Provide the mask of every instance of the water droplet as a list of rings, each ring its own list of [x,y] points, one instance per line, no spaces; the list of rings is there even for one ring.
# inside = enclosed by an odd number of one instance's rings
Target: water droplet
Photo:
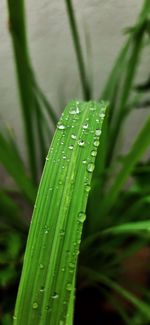
[[[106,116],[105,115],[104,113],[100,113],[99,115],[102,119]]]
[[[80,112],[79,108],[77,106],[76,108],[73,108],[68,112],[72,115],[79,114]]]
[[[75,264],[71,262],[69,264],[69,268],[74,269],[75,268]]]
[[[64,229],[61,229],[60,232],[60,236],[64,237],[63,236],[65,235],[65,233]]]
[[[59,180],[58,183],[60,185],[64,184],[63,183],[62,180]]]
[[[65,154],[62,158],[65,159],[66,159],[66,158]]]
[[[86,218],[86,214],[84,212],[80,212],[78,215],[78,219],[82,224],[84,222]]]
[[[73,145],[69,145],[71,146],[67,147],[71,150],[73,149]]]
[[[71,291],[72,290],[72,286],[71,283],[67,283],[66,287],[67,291]]]
[[[59,296],[56,292],[52,295],[52,299],[57,299]]]
[[[75,140],[77,138],[75,134],[71,134],[71,138]]]
[[[83,129],[88,129],[88,123],[86,123],[83,125]]]
[[[40,264],[40,269],[44,269],[44,265],[42,264]]]
[[[88,192],[91,190],[91,186],[89,184],[85,183],[85,191]]]
[[[96,129],[95,134],[97,135],[95,136],[100,136],[101,134],[101,130],[100,129]]]
[[[46,157],[46,161],[50,160],[49,159],[49,157]]]
[[[82,163],[85,164],[88,162],[85,160],[83,160]]]
[[[95,157],[97,155],[97,151],[96,150],[92,150],[91,152],[91,156]]]
[[[94,163],[89,163],[87,167],[87,171],[89,172],[93,172],[93,171],[95,167]]]
[[[33,302],[32,307],[34,309],[38,309],[38,303],[37,302]]]
[[[99,141],[97,140],[94,141],[94,146],[97,147],[99,146]]]
[[[94,107],[93,105],[91,108],[90,106],[90,111],[95,111],[96,109],[95,105]]]
[[[64,266],[61,270],[63,273],[65,270]]]
[[[85,142],[83,140],[79,140],[78,142],[79,146],[84,146]]]
[[[40,292],[43,293],[45,289],[43,286],[40,288]]]
[[[17,318],[14,314],[13,316],[13,320],[17,320]]]
[[[61,130],[64,130],[65,128],[66,127],[62,124],[57,124],[57,128]]]
[[[59,325],[64,325],[65,324],[63,320],[60,320]]]
[[[48,234],[49,230],[47,230],[46,229],[45,234]]]

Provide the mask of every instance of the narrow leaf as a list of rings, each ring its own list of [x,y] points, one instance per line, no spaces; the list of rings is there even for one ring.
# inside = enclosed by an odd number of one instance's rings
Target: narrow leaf
[[[94,102],[85,103],[77,102],[71,102],[66,108],[57,126],[57,130],[54,136],[47,158],[37,197],[27,244],[21,280],[17,300],[14,318],[14,324],[20,325],[29,324],[62,324],[67,323],[66,319],[72,320],[75,274],[83,223],[86,217],[85,212],[92,174],[94,168],[95,156],[92,155],[93,150],[96,152],[99,144],[99,138],[105,111],[105,103],[97,104]]]
[[[65,0],[67,9],[68,16],[72,34],[77,60],[78,65],[79,69],[80,77],[81,80],[84,97],[85,100],[89,100],[91,97],[90,90],[88,82],[88,79],[86,75],[86,71],[84,61],[79,35],[76,21],[73,8],[72,1],[73,0]]]
[[[132,171],[134,167],[142,155],[145,151],[150,145],[150,119],[149,117],[145,125],[138,136],[129,153],[126,157],[124,161],[123,166],[121,170],[116,177],[111,188],[108,192],[102,203],[102,206],[101,213],[104,217],[110,210],[118,196],[120,191],[125,183],[128,177]]]

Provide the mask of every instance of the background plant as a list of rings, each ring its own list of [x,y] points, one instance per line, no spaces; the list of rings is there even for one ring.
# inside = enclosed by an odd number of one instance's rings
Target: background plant
[[[127,324],[148,324],[150,315],[148,305],[150,297],[146,288],[138,287],[138,283],[130,283],[130,291],[123,287],[120,276],[123,263],[129,255],[133,255],[142,247],[146,247],[149,243],[149,222],[150,187],[149,183],[150,175],[150,169],[149,156],[143,160],[144,155],[150,144],[149,132],[150,128],[150,119],[147,120],[145,126],[141,129],[137,138],[126,156],[120,157],[118,143],[125,120],[134,108],[149,107],[149,74],[145,79],[145,83],[137,86],[136,79],[136,72],[145,47],[149,46],[150,24],[149,16],[150,12],[150,2],[146,0],[135,25],[127,30],[128,35],[126,43],[122,49],[111,72],[105,87],[99,98],[110,102],[109,114],[104,123],[103,130],[90,192],[87,209],[87,219],[84,227],[78,264],[78,287],[94,285],[110,300]],[[25,23],[24,2],[19,0],[17,6],[13,0],[8,0],[8,5],[10,20],[10,30],[12,37],[14,52],[25,132],[25,141],[28,151],[28,168],[26,168],[16,145],[14,134],[4,126],[0,134],[0,159],[7,172],[13,178],[16,185],[14,190],[1,187],[1,244],[2,250],[0,258],[2,267],[0,274],[1,289],[3,298],[1,322],[10,324],[13,311],[16,293],[22,262],[29,223],[29,218],[35,199],[37,187],[49,145],[49,140],[53,133],[53,129],[50,125],[56,126],[57,118],[54,110],[41,90],[37,82],[31,63],[28,51]],[[75,48],[83,92],[84,100],[92,99],[92,93],[88,82],[77,24],[72,7],[72,2],[66,0],[66,6]],[[118,295],[122,296],[132,304],[132,313],[125,308],[122,300],[118,299]],[[139,295],[133,293],[132,286],[139,290]],[[114,290],[118,294],[114,299]],[[131,180],[127,188],[125,184]],[[149,272],[147,264],[146,271]]]

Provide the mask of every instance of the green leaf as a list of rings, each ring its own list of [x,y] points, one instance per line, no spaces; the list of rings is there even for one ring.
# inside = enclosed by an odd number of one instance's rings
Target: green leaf
[[[80,77],[81,80],[84,97],[85,100],[89,100],[91,98],[90,89],[86,72],[83,55],[82,51],[81,44],[78,31],[77,25],[74,13],[72,2],[71,0],[65,0],[68,16],[69,21],[72,34],[72,36],[74,44],[77,60],[78,65],[79,69]]]
[[[1,200],[0,209],[0,225],[3,224],[4,224],[8,227],[12,227],[23,231],[24,233],[25,229],[26,231],[27,225],[24,219],[22,218],[21,217],[21,210],[12,198],[2,189],[0,189],[0,196]]]
[[[45,148],[45,144],[43,141],[43,132],[40,123],[42,123],[40,116],[43,112],[43,106],[46,111],[48,110],[49,116],[54,124],[56,123],[57,119],[51,105],[50,105],[40,89],[36,80],[31,64],[28,48],[26,31],[25,20],[24,0],[18,0],[16,5],[16,0],[7,0],[9,13],[10,27],[14,52],[15,63],[16,65],[18,83],[22,109],[23,119],[25,130],[26,142],[28,154],[29,165],[32,178],[36,184],[38,180],[38,164],[36,143],[38,134],[40,137],[40,142],[43,146],[42,150],[43,152]],[[37,115],[37,102],[40,96],[42,103],[42,105],[39,101],[39,108],[42,113]],[[36,127],[34,121],[38,117],[37,128]],[[40,136],[38,133],[40,127]],[[46,124],[46,117],[45,122]]]
[[[92,174],[94,168],[95,158],[92,154],[93,150],[96,152],[99,144],[99,138],[106,108],[104,103],[98,105],[94,102],[84,103],[72,101],[66,108],[57,126],[57,130],[54,136],[47,158],[37,197],[28,239],[20,285],[16,305],[14,320],[14,324],[20,325],[29,324],[67,324],[67,317],[70,323],[73,316],[74,285],[77,259],[81,237],[83,223],[86,217],[85,212]]]
[[[128,222],[130,223],[123,224],[109,228],[102,232],[104,234],[113,234],[118,235],[126,233],[128,234],[133,233],[137,234],[140,230],[140,232],[143,231],[150,232],[150,221],[148,220],[144,221],[134,222]]]
[[[147,123],[146,121],[145,125],[139,134],[136,140],[127,156],[125,157],[122,169],[120,171],[117,175],[113,183],[113,184],[102,202],[101,213],[103,217],[107,215],[118,197],[119,193],[133,169],[136,164],[139,160],[145,151],[150,145],[150,135],[149,137],[150,131],[150,118],[148,118]]]
[[[19,189],[25,196],[26,199],[31,203],[33,203],[35,199],[36,193],[36,189],[32,183],[29,177],[27,176],[26,171],[24,164],[19,155],[17,148],[14,144],[13,138],[11,138],[9,133],[8,132],[6,136],[0,133],[0,160],[3,165],[5,168],[13,178]]]

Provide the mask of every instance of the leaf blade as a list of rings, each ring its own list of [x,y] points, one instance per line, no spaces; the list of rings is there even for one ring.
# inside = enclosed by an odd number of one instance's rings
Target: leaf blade
[[[67,106],[57,127],[47,159],[38,194],[28,241],[23,270],[16,307],[14,324],[29,324],[33,322],[41,324],[58,324],[61,320],[65,322],[68,311],[72,309],[69,303],[74,290],[72,286],[74,277],[83,223],[85,219],[85,212],[90,183],[94,165],[95,158],[91,154],[93,147],[97,150],[100,129],[104,118],[105,104],[71,102],[71,104]],[[44,288],[42,296],[39,288]]]

